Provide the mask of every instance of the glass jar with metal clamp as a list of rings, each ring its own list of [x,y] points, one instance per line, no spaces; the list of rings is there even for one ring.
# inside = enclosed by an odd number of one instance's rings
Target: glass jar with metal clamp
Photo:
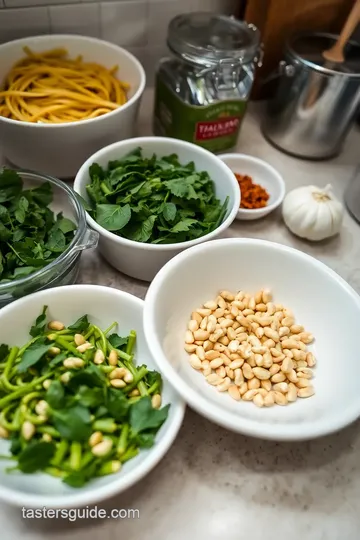
[[[170,23],[168,31],[168,46],[173,55],[160,61],[156,76],[154,118],[153,126],[155,134],[186,140],[204,147],[213,152],[223,152],[233,148],[236,144],[242,119],[244,115],[254,79],[256,66],[260,64],[262,55],[259,30],[254,26],[230,17],[204,13],[193,13],[176,17]]]

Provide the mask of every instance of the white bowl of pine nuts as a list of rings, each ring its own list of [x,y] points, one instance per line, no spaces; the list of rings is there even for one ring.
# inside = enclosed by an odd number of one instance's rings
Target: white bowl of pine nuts
[[[353,376],[358,364],[358,341],[360,310],[360,297],[344,280],[324,264],[302,252],[282,245],[254,239],[223,239],[193,247],[168,262],[151,283],[145,302],[144,319],[145,336],[157,367],[191,407],[207,418],[233,431],[262,438],[278,440],[301,440],[325,435],[342,428],[360,416],[360,394],[357,387],[357,378]],[[347,362],[341,369],[339,362]]]
[[[156,369],[145,340],[142,325],[143,301],[129,294],[112,288],[93,285],[72,285],[41,291],[17,300],[0,310],[0,344],[5,343],[12,347],[26,343],[29,339],[29,329],[43,309],[43,305],[48,306],[48,329],[61,332],[61,329],[87,314],[90,323],[104,329],[113,326],[115,332],[122,336],[127,336],[131,330],[136,330],[136,340],[134,346],[134,365],[139,366],[143,364],[150,370]],[[162,406],[170,405],[168,415],[157,434],[152,448],[141,448],[139,453],[105,476],[98,475],[82,486],[74,487],[65,482],[63,476],[53,477],[43,470],[28,474],[18,471],[10,473],[5,469],[16,462],[4,459],[0,460],[0,500],[18,506],[32,508],[40,508],[44,506],[52,508],[75,508],[93,504],[120,493],[134,484],[147,474],[162,458],[170,447],[181,427],[185,408],[183,401],[167,381],[163,381],[161,392]],[[10,454],[10,442],[2,424],[3,418],[0,418],[0,455],[5,456]],[[109,388],[121,388],[111,384],[114,380],[106,365],[115,366],[110,360],[103,363],[103,373],[109,373]],[[67,368],[82,367],[74,365],[74,359],[68,358],[63,365]],[[64,455],[59,466],[64,466],[70,459]],[[41,432],[37,430],[31,442],[35,443]],[[100,432],[94,432],[89,439],[89,447],[93,446],[91,439]],[[68,379],[64,379],[65,373],[59,380],[65,385]],[[104,358],[98,362],[95,355],[94,365],[102,363]],[[53,442],[58,446],[58,440],[53,433]],[[75,333],[75,345],[77,340],[82,335]],[[43,391],[41,385],[36,387],[38,393]],[[86,345],[81,339],[79,347]],[[3,398],[2,386],[0,398]],[[112,325],[116,320],[117,326]]]

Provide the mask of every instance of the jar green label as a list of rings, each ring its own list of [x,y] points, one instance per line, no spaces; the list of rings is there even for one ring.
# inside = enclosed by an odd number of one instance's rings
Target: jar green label
[[[196,106],[183,102],[157,75],[155,96],[154,131],[157,135],[172,137],[195,143],[213,152],[222,152],[233,148],[236,144],[239,131],[246,108],[246,100],[233,100],[223,101],[204,106]]]

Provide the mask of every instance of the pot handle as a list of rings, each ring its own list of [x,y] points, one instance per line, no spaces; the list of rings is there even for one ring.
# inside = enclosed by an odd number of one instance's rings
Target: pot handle
[[[292,77],[295,75],[295,68],[292,64],[288,64],[283,60],[281,60],[278,65],[276,69],[265,78],[261,80],[261,84],[264,85],[269,83],[273,81],[281,76]]]
[[[88,249],[97,247],[98,242],[99,238],[99,233],[89,228],[87,228],[84,235],[82,242],[77,246],[75,247],[75,251],[82,251]]]

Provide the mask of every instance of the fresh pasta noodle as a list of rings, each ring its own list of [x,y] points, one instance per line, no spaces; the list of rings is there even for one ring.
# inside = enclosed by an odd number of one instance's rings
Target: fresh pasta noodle
[[[67,50],[62,48],[36,53],[25,47],[26,56],[15,64],[7,76],[0,90],[0,116],[16,120],[37,123],[59,123],[74,122],[98,117],[114,110],[126,103],[127,99],[128,84],[117,79],[115,75],[117,68],[108,69],[98,64],[90,62],[84,62],[81,56],[74,59],[69,59]]]

